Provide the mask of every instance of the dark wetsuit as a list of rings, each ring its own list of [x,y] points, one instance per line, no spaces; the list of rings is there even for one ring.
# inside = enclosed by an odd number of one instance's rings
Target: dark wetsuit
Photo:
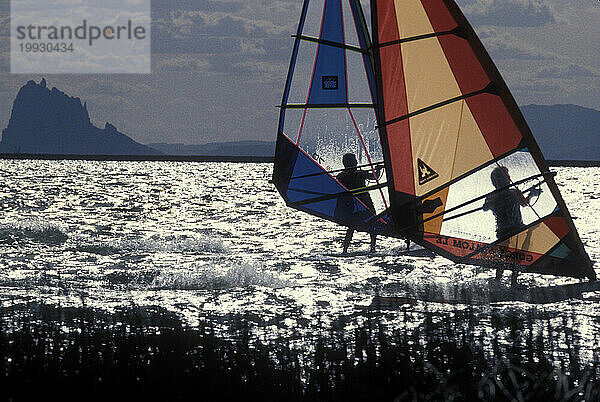
[[[335,210],[335,216],[351,224],[346,233],[343,250],[345,254],[349,246],[355,230],[366,229],[365,221],[375,214],[375,208],[369,193],[366,191],[360,194],[343,196],[338,198]],[[346,189],[351,190],[357,189],[365,187],[367,180],[376,180],[372,172],[354,169],[345,170],[338,174],[336,178]],[[370,233],[371,241],[371,252],[375,251],[376,236],[375,233]],[[367,207],[368,211],[359,208],[357,198]]]
[[[337,175],[338,181],[344,185],[348,190],[352,190],[364,187],[366,186],[366,180],[375,180],[373,173],[368,171],[353,169],[355,170],[347,170],[343,171]],[[375,210],[373,202],[368,192],[364,192],[356,195],[356,196],[373,214]]]
[[[486,198],[482,210],[492,210],[496,220],[496,234],[498,240],[507,238],[519,232],[523,225],[520,207],[528,204],[517,189],[505,189],[499,192],[490,194]],[[514,271],[511,278],[511,286],[516,286],[519,267],[515,264],[508,263],[506,264],[498,264],[496,272],[496,279],[500,280],[504,269],[510,269]]]
[[[518,232],[523,225],[521,212],[520,208],[527,205],[525,200],[518,190],[514,189],[506,189],[502,191],[488,195],[482,208],[484,210],[491,210],[495,216],[496,222],[496,234],[498,239],[504,239]]]

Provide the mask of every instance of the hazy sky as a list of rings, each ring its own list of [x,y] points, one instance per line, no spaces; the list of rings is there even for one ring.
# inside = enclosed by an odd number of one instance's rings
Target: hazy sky
[[[275,140],[279,105],[292,46],[302,0],[152,0],[153,71],[152,75],[46,75],[48,84],[87,101],[92,121],[102,127],[108,120],[121,131],[140,142],[181,142],[189,144],[241,140]],[[600,2],[596,0],[460,0],[459,4],[475,28],[507,82],[519,104],[555,104],[570,103],[600,109]],[[42,75],[14,75],[9,73],[8,43],[9,21],[7,0],[0,0],[0,53],[0,128],[6,127],[14,98],[20,87],[30,79],[39,81]]]

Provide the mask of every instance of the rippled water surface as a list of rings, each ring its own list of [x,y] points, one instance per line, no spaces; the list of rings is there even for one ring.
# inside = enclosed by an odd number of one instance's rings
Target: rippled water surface
[[[368,235],[356,234],[349,256],[340,255],[344,228],[286,207],[269,181],[271,164],[156,162],[26,161],[0,161],[2,171],[0,237],[0,299],[4,307],[39,301],[60,306],[85,306],[108,310],[128,305],[161,306],[182,316],[191,327],[206,319],[239,313],[254,318],[265,333],[312,331],[336,321],[349,326],[372,313],[375,294],[388,297],[428,294],[450,297],[451,304],[402,299],[376,312],[390,325],[406,325],[396,320],[401,312],[438,310],[448,314],[457,309],[474,308],[481,319],[475,331],[489,332],[489,312],[540,310],[559,320],[566,319],[577,324],[583,343],[592,346],[597,330],[599,293],[589,292],[583,298],[556,300],[549,303],[493,302],[485,298],[493,272],[476,267],[457,265],[416,246],[407,252],[402,241],[380,238],[376,254],[368,253]],[[600,259],[600,168],[556,168],[557,179],[591,259]],[[577,283],[577,280],[537,275],[521,275],[520,282],[531,287]],[[449,296],[465,294],[472,304]]]

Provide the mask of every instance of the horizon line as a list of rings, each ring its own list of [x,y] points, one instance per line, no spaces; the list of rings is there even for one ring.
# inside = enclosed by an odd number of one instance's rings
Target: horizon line
[[[75,154],[47,154],[25,153],[0,153],[0,160],[75,160],[98,161],[164,161],[187,162],[223,162],[246,163],[274,163],[274,156],[246,156],[226,155],[222,156],[206,155],[111,155],[89,154],[85,155]],[[550,159],[546,161],[550,166],[561,167],[600,167],[600,160],[590,160]]]

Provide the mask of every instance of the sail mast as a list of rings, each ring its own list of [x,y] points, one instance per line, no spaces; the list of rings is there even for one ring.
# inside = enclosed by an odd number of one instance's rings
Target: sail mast
[[[285,114],[286,108],[282,106],[286,105],[289,96],[290,90],[290,83],[294,73],[294,69],[296,64],[296,60],[300,43],[300,37],[304,27],[309,0],[304,0],[303,4],[300,18],[297,29],[297,32],[294,39],[294,44],[292,52],[292,56],[290,60],[287,76],[281,103],[278,130],[281,134],[283,131],[283,126],[285,119]]]
[[[375,72],[376,94],[377,92],[376,110],[378,129],[381,141],[387,176],[391,215],[397,229],[408,226],[414,226],[418,225],[415,209],[411,207],[416,201],[416,197],[403,193],[397,192],[394,183],[394,170],[392,167],[392,156],[390,150],[390,143],[388,139],[388,133],[386,125],[386,114],[383,84],[380,48],[380,35],[378,0],[370,0],[371,12],[372,41],[373,57],[373,63]],[[418,238],[412,236],[410,232],[402,231],[401,235],[409,238],[414,241],[418,241]]]

